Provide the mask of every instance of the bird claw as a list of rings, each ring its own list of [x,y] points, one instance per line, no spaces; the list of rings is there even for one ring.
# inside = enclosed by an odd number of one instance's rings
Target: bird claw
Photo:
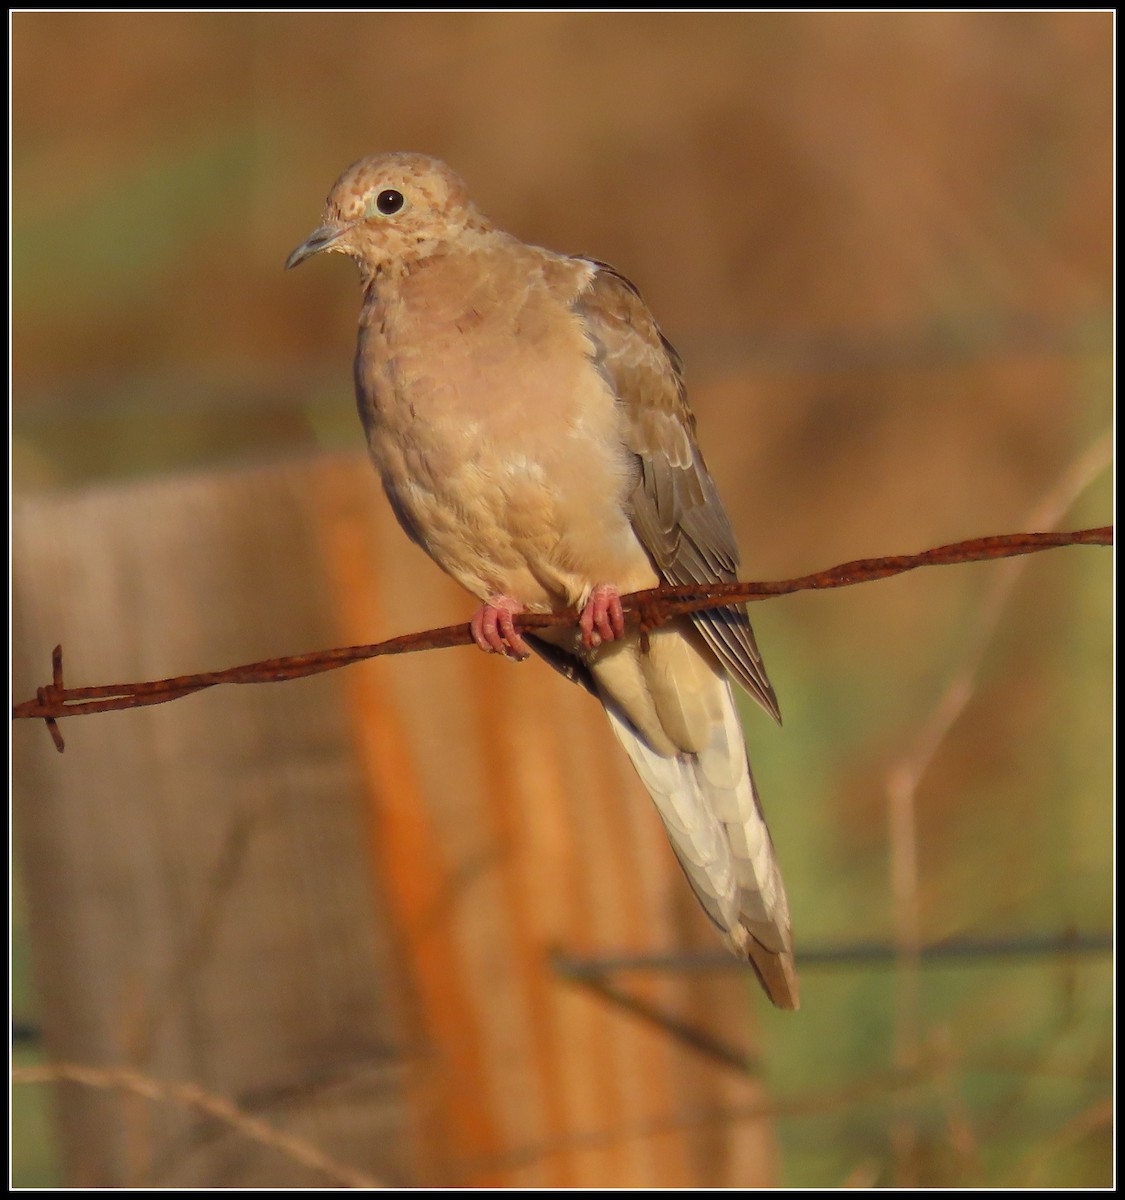
[[[471,632],[476,645],[486,653],[498,653],[517,661],[522,661],[531,656],[531,649],[514,625],[513,615],[524,611],[523,606],[505,596],[499,596],[481,605],[473,614],[470,621]]]
[[[618,589],[609,583],[595,586],[580,615],[579,623],[583,645],[588,649],[595,649],[606,642],[611,642],[625,635],[625,619]]]

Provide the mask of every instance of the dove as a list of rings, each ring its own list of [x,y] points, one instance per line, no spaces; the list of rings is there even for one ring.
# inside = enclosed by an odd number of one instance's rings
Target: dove
[[[480,649],[521,660],[534,652],[601,701],[616,735],[650,794],[688,882],[729,949],[752,966],[773,1004],[795,1010],[799,997],[787,896],[750,767],[731,681],[737,682],[777,721],[780,714],[744,606],[718,608],[671,620],[645,634],[626,628],[620,596],[656,585],[735,581],[740,560],[731,525],[698,446],[681,361],[632,283],[608,264],[532,246],[496,226],[475,207],[461,179],[445,163],[418,153],[389,153],[358,160],[341,175],[329,195],[320,225],[288,256],[287,269],[325,252],[345,254],[357,263],[363,291],[354,374],[359,415],[387,497],[405,533],[480,602],[469,624]],[[576,627],[520,632],[517,615],[569,609],[581,613]]]

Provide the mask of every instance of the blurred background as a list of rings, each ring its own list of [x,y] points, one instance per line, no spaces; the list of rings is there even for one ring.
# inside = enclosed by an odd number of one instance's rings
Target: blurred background
[[[788,881],[803,984],[802,1012],[774,1013],[741,975],[668,970],[568,978],[556,961],[715,948],[597,711],[561,680],[454,651],[387,660],[301,683],[211,692],[154,710],[68,720],[61,759],[34,721],[14,728],[14,1064],[62,1069],[13,1089],[13,1183],[208,1186],[358,1181],[613,1186],[1108,1186],[1112,1177],[1111,551],[1067,548],[1022,563],[955,567],[754,606],[754,625],[786,718],[783,731],[747,712],[752,759]],[[739,533],[746,578],[782,579],[862,556],[904,553],[971,536],[1112,520],[1112,13],[73,13],[12,14],[12,415],[14,700],[33,696],[61,639],[71,686],[174,675],[465,620],[472,606],[395,530],[364,454],[350,384],[359,288],[341,259],[281,271],[344,166],[378,150],[419,150],[450,162],[487,215],[528,241],[610,262],[635,281],[683,358],[702,445]],[[930,961],[918,944],[993,945],[993,951]],[[859,943],[887,951],[843,961]]]

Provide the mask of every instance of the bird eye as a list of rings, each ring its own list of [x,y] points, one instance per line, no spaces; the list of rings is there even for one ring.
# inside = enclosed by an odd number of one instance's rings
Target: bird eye
[[[401,210],[405,202],[405,198],[401,192],[395,189],[385,189],[379,193],[375,200],[375,204],[379,212],[385,215],[391,215]]]

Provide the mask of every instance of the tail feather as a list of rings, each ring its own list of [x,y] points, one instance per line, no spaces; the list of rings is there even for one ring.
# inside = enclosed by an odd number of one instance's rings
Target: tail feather
[[[715,680],[725,693],[724,722],[714,728],[712,742],[696,754],[663,755],[655,752],[627,719],[608,704],[607,711],[613,728],[654,801],[679,862],[699,901],[734,953],[751,963],[772,1003],[789,1010],[799,1007],[799,991],[791,940],[789,911],[781,876],[754,787],[734,699],[726,682]]]

